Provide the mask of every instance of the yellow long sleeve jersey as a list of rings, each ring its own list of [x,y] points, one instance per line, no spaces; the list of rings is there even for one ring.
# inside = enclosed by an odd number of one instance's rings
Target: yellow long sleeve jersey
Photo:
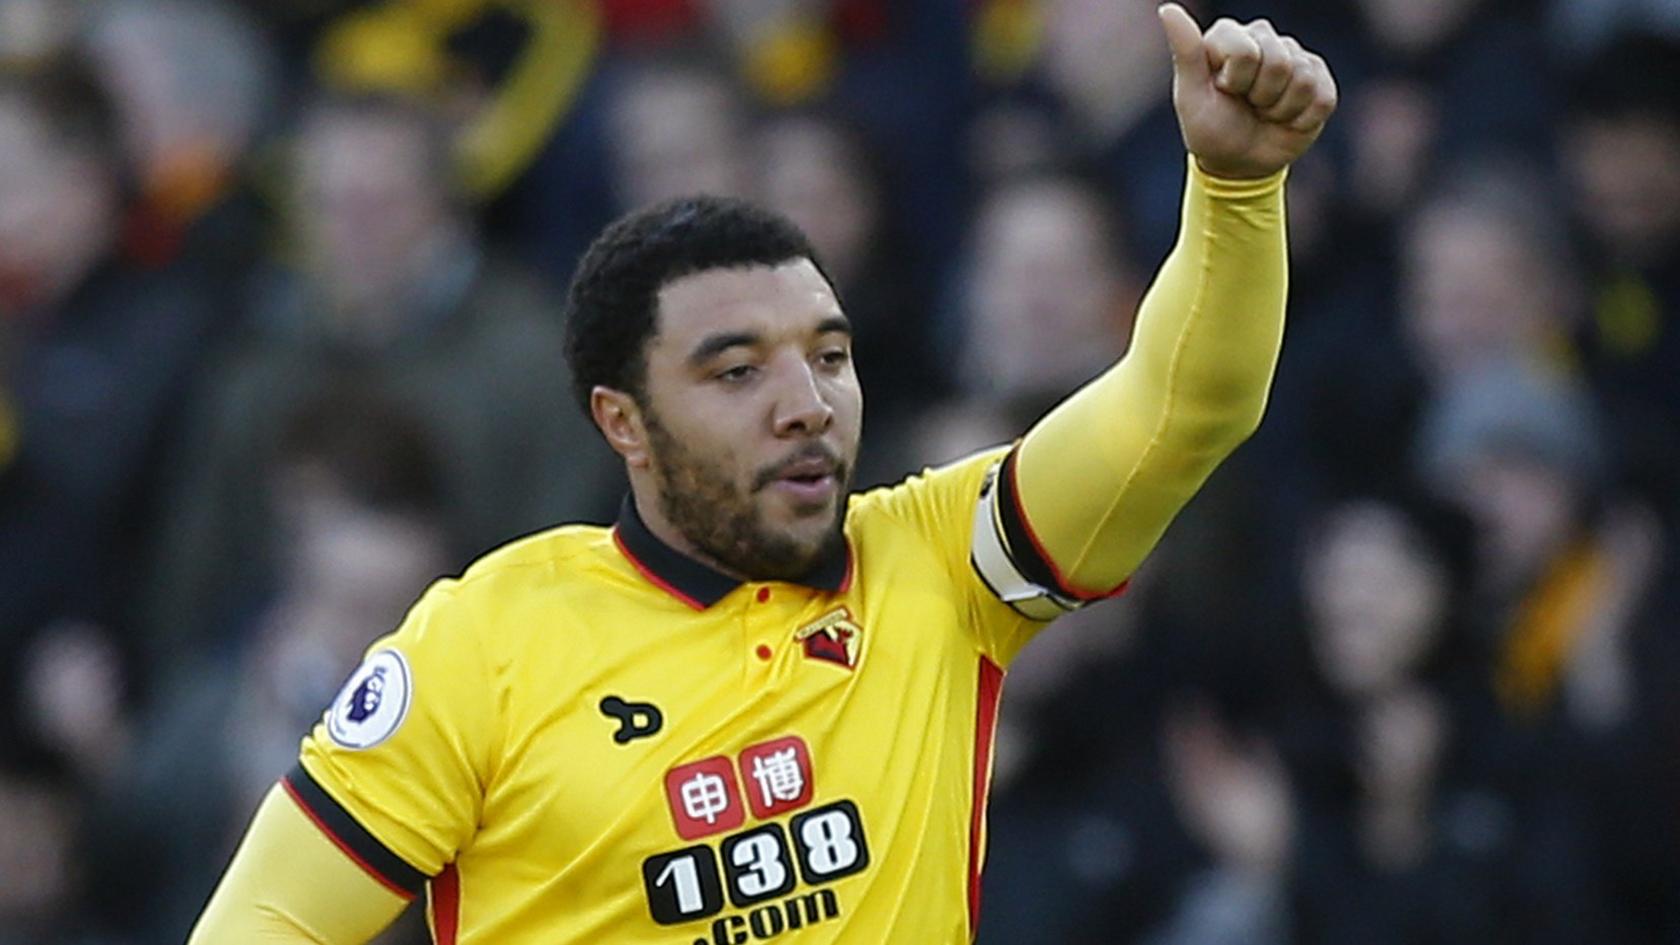
[[[976,926],[991,742],[1005,666],[1048,620],[1084,602],[1115,593],[1205,477],[1259,423],[1281,339],[1286,276],[1281,174],[1261,181],[1212,180],[1191,166],[1180,239],[1143,304],[1128,356],[1037,424],[1021,441],[850,499],[844,547],[802,583],[738,583],[662,546],[627,505],[615,527],[565,526],[512,543],[428,590],[396,632],[377,642],[302,747],[300,762],[269,795],[194,934],[193,942],[365,942],[423,888],[438,943],[724,945],[781,939],[796,945],[969,942]]]

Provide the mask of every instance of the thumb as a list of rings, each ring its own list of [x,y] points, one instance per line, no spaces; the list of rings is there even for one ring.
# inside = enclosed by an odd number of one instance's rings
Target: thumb
[[[1193,17],[1178,3],[1169,2],[1161,5],[1157,11],[1173,58],[1175,71],[1183,78],[1193,80],[1204,80],[1209,77],[1210,71],[1207,55],[1202,42],[1203,33]]]

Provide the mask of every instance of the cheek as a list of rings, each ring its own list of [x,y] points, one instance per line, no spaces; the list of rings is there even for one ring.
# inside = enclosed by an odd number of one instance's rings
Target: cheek
[[[753,471],[749,435],[744,417],[720,414],[703,417],[667,418],[666,432],[673,442],[666,444],[655,443],[655,462],[664,466],[672,477],[689,480],[691,485],[726,483],[735,488],[744,488]]]
[[[829,401],[835,413],[835,425],[849,443],[854,445],[861,432],[863,412],[863,392],[854,370],[849,367],[843,377],[837,379],[833,384]]]

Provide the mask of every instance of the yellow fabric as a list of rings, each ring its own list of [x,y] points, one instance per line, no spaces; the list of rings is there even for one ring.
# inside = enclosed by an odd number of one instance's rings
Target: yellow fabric
[[[1043,43],[1045,13],[1041,0],[982,0],[974,17],[970,44],[976,73],[989,82],[1001,84],[1017,80],[1026,74],[1038,59]]]
[[[752,940],[799,917],[804,945],[959,945],[970,941],[969,890],[978,795],[989,776],[989,694],[1018,650],[1043,626],[998,601],[971,568],[972,529],[982,482],[1007,450],[1005,446],[851,499],[845,525],[855,573],[839,593],[774,582],[745,584],[701,610],[653,582],[602,527],[566,526],[512,543],[429,590],[395,633],[370,647],[370,665],[403,666],[401,722],[373,746],[352,751],[319,724],[302,745],[301,763],[312,779],[388,850],[430,877],[449,867],[458,887],[458,943],[630,945]],[[1186,232],[1145,303],[1132,353],[1028,434],[1020,448],[1022,503],[1051,554],[1082,585],[1105,588],[1126,576],[1207,472],[1258,420],[1278,343],[1283,295],[1281,180],[1231,185],[1193,175],[1185,205]],[[749,755],[794,736],[809,750],[809,796],[788,810],[749,811],[751,792],[770,790],[749,773]],[[680,785],[699,786],[697,762],[737,792],[700,833],[683,833]],[[620,722],[602,709],[610,698],[657,707],[659,730],[619,743]],[[317,922],[346,905],[287,887],[280,912]],[[811,654],[812,628],[849,628],[850,667]],[[749,872],[774,892],[762,903],[719,892],[733,869]],[[256,908],[258,892],[247,880],[218,895],[215,909]],[[246,847],[304,843],[292,833],[279,838],[260,818]],[[843,852],[857,871],[824,875]],[[249,877],[257,867],[237,861],[230,876]]]
[[[1206,175],[1191,162],[1178,243],[1140,306],[1130,350],[1118,364],[1063,403],[1028,433],[1020,450],[1018,477],[1025,516],[1070,586],[1088,597],[1105,593],[1129,578],[1176,514],[1220,462],[1256,428],[1262,415],[1281,343],[1287,285],[1282,173],[1258,181],[1228,181]]]
[[[521,0],[511,4],[526,20],[532,32],[527,47],[490,102],[461,136],[459,153],[464,185],[475,196],[490,198],[514,182],[547,143],[570,110],[595,67],[602,34],[599,9],[593,0]]]
[[[745,79],[758,96],[772,105],[784,107],[816,100],[831,87],[837,70],[838,44],[822,23],[800,16],[786,16],[771,28],[763,31],[744,51],[742,66]]]
[[[1569,657],[1594,613],[1602,603],[1608,577],[1605,553],[1591,544],[1581,544],[1560,557],[1521,604],[1502,645],[1494,683],[1502,705],[1511,713],[1526,718],[1537,717],[1553,702]]]
[[[265,797],[242,844],[189,939],[189,945],[263,945],[269,943],[316,943],[320,945],[349,945],[366,942],[394,920],[408,903],[367,875],[325,837],[278,785]]]
[[[1593,309],[1593,319],[1603,349],[1620,358],[1628,359],[1648,354],[1662,334],[1663,322],[1661,302],[1652,287],[1636,273],[1629,272],[1618,275],[1599,289]]]
[[[463,188],[476,197],[492,197],[516,180],[560,126],[594,68],[601,40],[600,12],[594,0],[390,0],[384,5],[350,12],[334,23],[317,46],[313,66],[325,85],[344,90],[394,93],[436,100],[461,78],[462,68],[446,48],[450,36],[493,8],[518,16],[530,33],[513,67],[458,136],[457,155]]]

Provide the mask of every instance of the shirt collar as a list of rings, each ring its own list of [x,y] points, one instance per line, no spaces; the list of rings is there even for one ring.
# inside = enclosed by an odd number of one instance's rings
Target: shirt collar
[[[631,564],[648,580],[694,609],[703,610],[715,604],[744,583],[708,566],[671,547],[652,533],[640,516],[632,496],[627,495],[623,501],[614,531],[615,543]],[[817,590],[841,593],[849,586],[852,568],[849,542],[842,542],[816,562],[811,570],[790,582]]]

